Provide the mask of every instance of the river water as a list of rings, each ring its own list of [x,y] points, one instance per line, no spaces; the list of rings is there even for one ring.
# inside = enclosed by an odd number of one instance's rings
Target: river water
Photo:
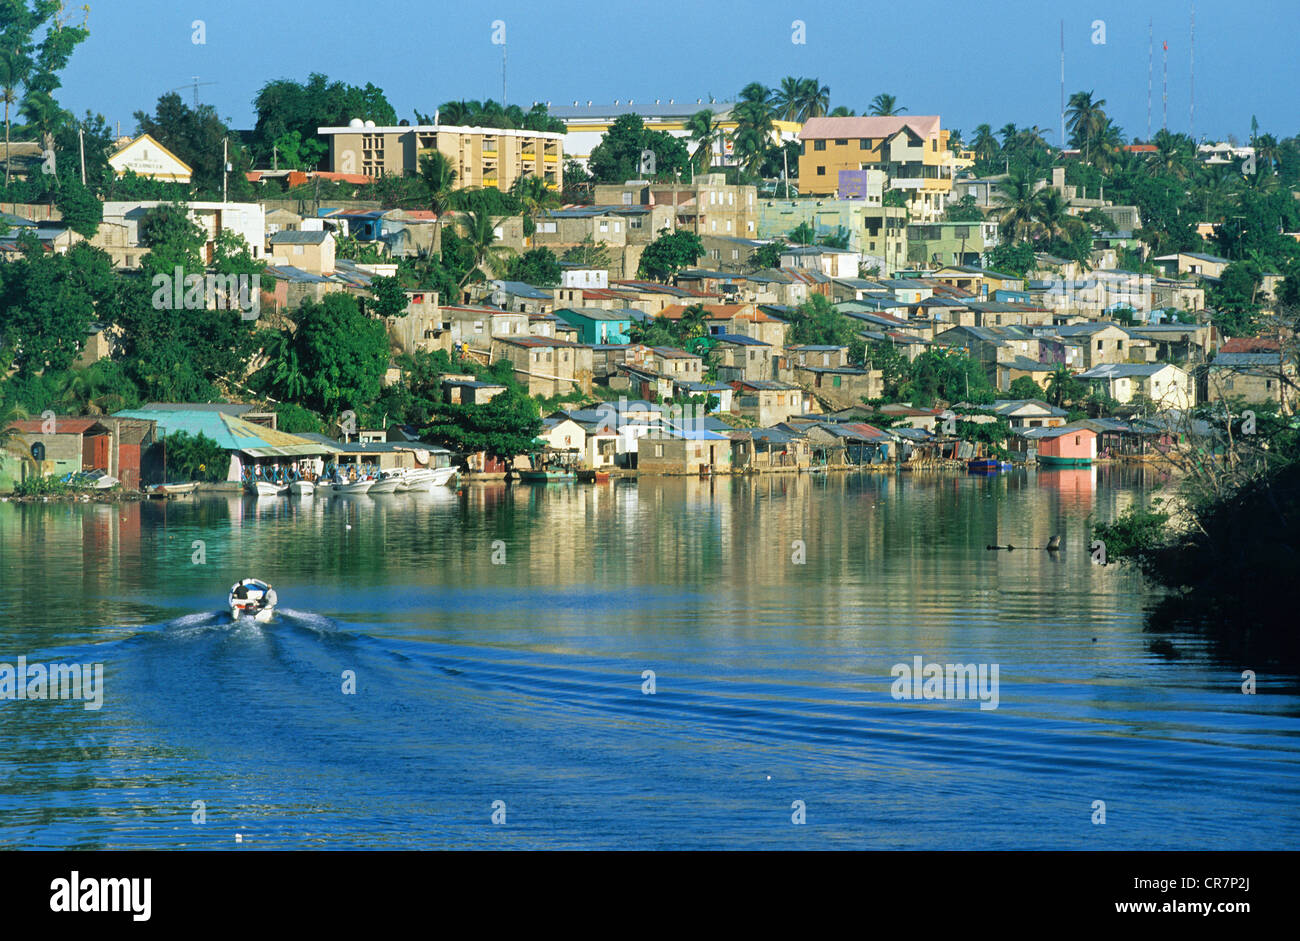
[[[30,848],[525,848],[1292,849],[1300,845],[1300,707],[1295,677],[1227,661],[1196,634],[1151,635],[1143,627],[1152,592],[1125,566],[1092,564],[1088,518],[1107,520],[1160,483],[1138,472],[1096,469],[1022,471],[998,477],[847,475],[470,487],[463,493],[305,500],[210,497],[127,505],[0,504],[0,662],[103,664],[102,706],[36,699],[0,701],[0,846]],[[997,666],[997,699],[895,699],[894,666],[936,663]],[[224,606],[230,584],[250,574],[274,583],[282,606],[270,625],[232,624]],[[986,551],[987,544],[1039,547],[1059,532],[1064,551]],[[1256,694],[1242,694],[1242,670],[1258,669]]]

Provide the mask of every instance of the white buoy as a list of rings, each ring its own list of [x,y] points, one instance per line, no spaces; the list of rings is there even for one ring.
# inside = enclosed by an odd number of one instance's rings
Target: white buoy
[[[235,836],[235,842],[238,843],[242,843],[242,834],[237,833]]]

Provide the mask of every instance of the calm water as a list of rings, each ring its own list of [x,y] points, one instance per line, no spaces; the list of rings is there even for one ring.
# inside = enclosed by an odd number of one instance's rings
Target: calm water
[[[1149,591],[1126,570],[1089,564],[1088,516],[1109,520],[1155,481],[1099,469],[1011,474],[1003,478],[850,476],[470,488],[466,494],[261,501],[233,497],[118,506],[0,505],[0,662],[102,662],[106,676],[102,710],[68,702],[0,701],[0,847],[394,848],[1296,848],[1300,843],[1300,707],[1295,678],[1261,671],[1257,696],[1240,693],[1242,663],[1223,662],[1195,635],[1170,635],[1176,656],[1142,627]],[[894,701],[891,666],[925,662],[998,664],[1000,706],[986,711],[973,701]],[[230,584],[248,574],[274,582],[283,608],[270,626],[232,625],[223,605]],[[1041,545],[1059,531],[1066,551],[986,552],[985,544]],[[1090,823],[1096,800],[1106,801],[1106,826]],[[793,801],[805,802],[806,825],[792,825]],[[491,823],[494,801],[505,801],[506,825]],[[343,695],[343,671],[355,671],[356,694]],[[206,803],[206,824],[192,823],[193,801]],[[644,670],[655,671],[655,694],[642,693]]]

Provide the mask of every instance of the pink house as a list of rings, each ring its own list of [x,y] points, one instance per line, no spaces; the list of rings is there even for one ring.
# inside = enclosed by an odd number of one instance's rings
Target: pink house
[[[1097,453],[1097,434],[1091,428],[1065,426],[1057,428],[1052,428],[1038,438],[1038,459],[1041,464],[1051,466],[1068,466],[1089,465],[1095,461]]]

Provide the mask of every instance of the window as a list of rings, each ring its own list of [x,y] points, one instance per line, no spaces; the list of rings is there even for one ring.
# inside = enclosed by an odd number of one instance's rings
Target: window
[[[1078,447],[1081,443],[1081,436],[1076,435],[1075,437],[1074,444]]]
[[[641,229],[643,226],[643,220],[639,217],[632,217],[628,219],[629,226],[629,230],[636,229]]]
[[[633,204],[632,200],[633,194],[630,192],[624,192],[622,195],[622,204],[625,205],[629,205],[629,206]]]
[[[715,205],[717,193],[713,191],[709,191],[709,201],[710,205]]]
[[[826,148],[826,142],[823,138],[818,140],[814,141],[814,151],[824,151]]]
[[[616,220],[613,224],[615,233],[621,233],[621,223]]]
[[[602,233],[607,233],[609,227],[607,222],[603,221],[599,223],[599,231]]]
[[[735,261],[739,260],[739,249],[731,249],[731,260]]]
[[[836,139],[835,142],[836,146],[847,146],[848,142],[847,139]]]
[[[483,321],[478,321],[474,323],[474,332],[477,334],[483,334]]]
[[[871,140],[868,138],[864,138],[859,140],[859,144],[860,150],[871,150]]]
[[[663,444],[656,444],[654,447],[654,455],[657,459],[663,457]]]
[[[816,174],[819,176],[825,176],[826,170],[825,166],[818,166],[816,169]]]

